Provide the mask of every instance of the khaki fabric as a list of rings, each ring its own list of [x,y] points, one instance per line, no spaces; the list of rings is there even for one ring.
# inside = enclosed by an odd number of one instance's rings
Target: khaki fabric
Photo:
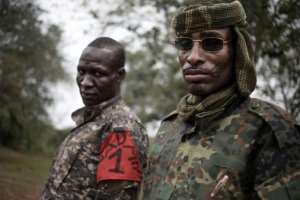
[[[197,113],[201,113],[205,115],[206,119],[206,123],[208,123],[216,117],[221,114],[225,111],[226,106],[230,105],[233,101],[237,99],[236,87],[235,86],[231,86],[219,92],[213,94],[204,99],[200,102],[197,101],[197,97],[193,95],[189,94],[182,98],[178,105],[177,106],[177,111],[180,116],[185,120],[189,121],[194,118],[194,117]]]

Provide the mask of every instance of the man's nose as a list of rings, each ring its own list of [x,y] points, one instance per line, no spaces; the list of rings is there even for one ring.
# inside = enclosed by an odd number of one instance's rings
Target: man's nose
[[[91,77],[89,77],[91,76],[87,74],[83,76],[80,82],[81,85],[85,87],[89,87],[93,86],[93,82]]]
[[[201,46],[199,42],[194,42],[192,49],[191,48],[190,53],[187,58],[187,63],[188,61],[191,65],[195,66],[196,64],[203,63],[204,61],[204,53],[205,53]]]

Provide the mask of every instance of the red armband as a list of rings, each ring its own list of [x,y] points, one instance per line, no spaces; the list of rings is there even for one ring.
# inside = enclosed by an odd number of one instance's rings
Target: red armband
[[[135,145],[131,136],[131,132],[127,131],[123,132],[112,132],[105,138],[100,147],[99,163],[97,167],[97,181],[110,180],[124,180],[135,181],[140,182],[142,174],[141,170],[141,166],[138,154]]]

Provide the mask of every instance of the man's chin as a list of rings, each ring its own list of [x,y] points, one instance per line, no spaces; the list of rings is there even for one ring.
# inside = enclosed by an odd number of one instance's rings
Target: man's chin
[[[202,85],[196,84],[190,84],[189,83],[188,88],[189,93],[190,93],[196,96],[208,96],[210,93],[209,89],[205,87],[205,86],[201,84]]]
[[[93,106],[98,104],[99,103],[94,100],[88,99],[84,99],[82,100],[84,105],[87,106]]]

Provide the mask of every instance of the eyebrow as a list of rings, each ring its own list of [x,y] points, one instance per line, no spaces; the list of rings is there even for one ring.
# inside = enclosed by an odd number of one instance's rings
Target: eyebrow
[[[208,32],[202,32],[200,33],[201,37],[219,37],[223,38],[223,35],[220,34],[216,32],[210,31],[206,31]]]
[[[83,70],[93,72],[99,72],[105,74],[111,73],[110,72],[110,70],[105,68],[103,68],[100,64],[97,68],[95,65],[82,65],[78,64],[77,69],[79,70]]]
[[[224,35],[220,34],[220,33],[209,30],[208,31],[204,31],[200,33],[200,37],[202,38],[209,37],[213,37],[224,38]],[[192,37],[191,34],[183,34],[178,37]]]

